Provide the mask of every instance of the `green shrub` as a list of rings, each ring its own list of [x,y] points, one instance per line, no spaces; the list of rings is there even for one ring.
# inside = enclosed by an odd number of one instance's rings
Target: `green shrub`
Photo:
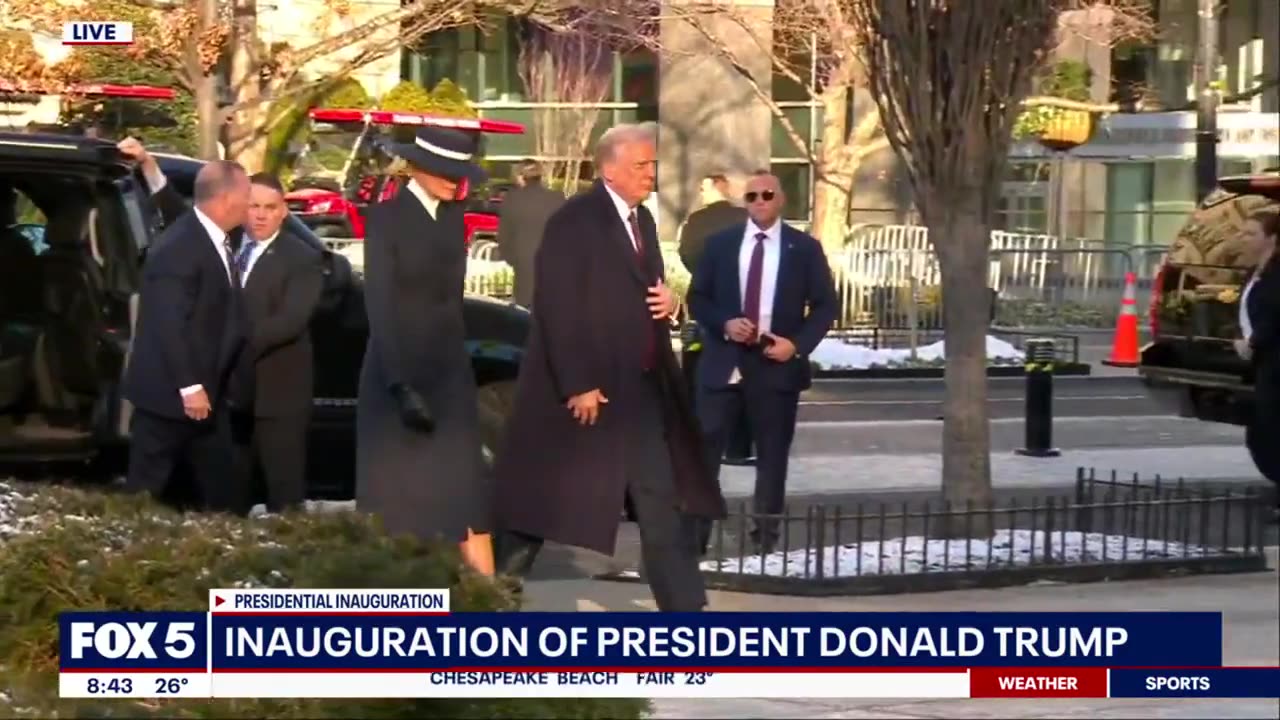
[[[648,702],[632,700],[524,699],[314,700],[57,700],[58,641],[56,615],[63,610],[189,610],[207,607],[208,590],[221,587],[450,587],[452,608],[464,611],[509,610],[515,607],[506,588],[461,568],[455,547],[426,545],[407,538],[389,538],[366,516],[354,513],[299,514],[253,519],[175,514],[146,499],[64,488],[0,483],[0,666],[0,717],[30,717],[483,718],[638,718],[645,714]]]
[[[406,80],[397,84],[381,97],[378,104],[379,108],[385,110],[403,112],[430,112],[434,106],[434,102],[430,93],[420,85],[411,81]]]
[[[1035,94],[1082,102],[1088,102],[1093,79],[1092,70],[1087,63],[1076,60],[1062,60],[1044,68],[1036,80]],[[1062,109],[1046,106],[1036,106],[1021,113],[1015,122],[1013,133],[1014,139],[1028,139],[1038,137],[1062,113]]]

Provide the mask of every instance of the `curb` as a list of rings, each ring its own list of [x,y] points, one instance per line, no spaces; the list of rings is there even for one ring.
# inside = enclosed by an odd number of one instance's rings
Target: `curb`
[[[912,368],[879,368],[814,370],[813,375],[815,380],[833,379],[906,380],[929,379],[943,379],[945,375],[945,367],[916,367]],[[1054,365],[1054,377],[1072,377],[1091,376],[1091,366],[1086,363],[1062,363]],[[999,365],[987,367],[987,378],[1020,378],[1026,375],[1023,365]]]

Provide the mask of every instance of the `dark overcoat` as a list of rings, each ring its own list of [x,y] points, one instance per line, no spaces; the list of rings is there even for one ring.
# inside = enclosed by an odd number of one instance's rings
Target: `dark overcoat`
[[[542,238],[547,219],[565,203],[565,195],[538,184],[510,190],[501,204],[499,226],[496,240],[502,253],[502,258],[513,268],[514,282],[513,292],[515,301],[522,306],[529,307],[532,301],[534,289],[535,257]]]
[[[489,487],[482,456],[475,379],[465,344],[463,301],[466,262],[462,205],[442,201],[434,220],[414,193],[405,190],[389,201],[370,207],[365,245],[364,291],[370,331],[358,389],[356,498],[358,509],[378,515],[391,534],[409,533],[424,539],[464,540],[468,529],[487,532],[492,517]],[[424,397],[437,425],[431,434],[405,427],[391,387],[404,383]]]
[[[606,188],[599,182],[589,191],[572,198],[550,218],[535,261],[536,275],[530,339],[521,366],[513,413],[495,465],[495,508],[498,527],[611,555],[627,492],[623,448],[636,433],[654,429],[637,427],[636,398],[652,390],[642,371],[650,327],[657,342],[657,376],[663,399],[664,431],[681,510],[692,515],[713,518],[725,516],[725,501],[702,461],[700,436],[671,346],[668,321],[653,321],[646,304],[646,288],[665,275],[654,222],[646,208],[637,208],[645,249],[642,265]],[[608,398],[594,427],[578,425],[565,405],[570,397],[597,388]]]

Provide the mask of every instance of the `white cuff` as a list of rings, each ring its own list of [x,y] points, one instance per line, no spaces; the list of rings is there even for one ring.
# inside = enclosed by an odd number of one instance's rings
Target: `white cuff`
[[[144,178],[150,190],[151,194],[157,193],[167,185],[167,178],[159,168],[158,165],[151,164],[142,166],[142,170]]]
[[[183,397],[187,397],[199,392],[203,391],[203,386],[198,384],[196,385],[189,386],[180,389],[180,393]]]

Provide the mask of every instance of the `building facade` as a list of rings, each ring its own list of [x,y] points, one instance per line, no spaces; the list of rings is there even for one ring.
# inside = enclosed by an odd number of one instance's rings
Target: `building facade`
[[[1195,58],[1199,35],[1197,0],[1156,0],[1157,39],[1147,44],[1125,43],[1113,48],[1093,43],[1069,43],[1059,50],[1060,56],[1088,62],[1094,77],[1093,100],[1100,102],[1142,99],[1142,114],[1114,114],[1100,119],[1090,143],[1059,157],[1031,142],[1017,145],[1003,204],[1005,226],[1010,230],[1056,234],[1119,246],[1162,246],[1175,234],[1196,204],[1195,159]],[[1217,73],[1223,97],[1231,98],[1274,83],[1280,71],[1280,4],[1274,0],[1225,0],[1221,5],[1218,42],[1221,62]],[[1280,166],[1280,93],[1273,87],[1240,101],[1223,103],[1218,112],[1219,142],[1217,150],[1219,176],[1255,172]]]
[[[1058,56],[1086,61],[1092,70],[1094,101],[1108,103],[1140,87],[1147,113],[1102,118],[1091,142],[1061,158],[1027,142],[1015,148],[1009,177],[1004,187],[1000,226],[1009,231],[1056,234],[1114,244],[1137,245],[1166,242],[1194,206],[1194,111],[1176,109],[1194,101],[1194,60],[1198,29],[1196,0],[1156,0],[1157,40],[1145,45],[1109,44],[1066,31]],[[814,173],[808,158],[774,117],[777,108],[815,151],[820,145],[822,112],[807,91],[777,73],[751,43],[769,37],[774,9],[772,0],[738,1],[735,20],[711,26],[717,45],[676,21],[662,26],[663,58],[641,51],[613,56],[610,91],[597,104],[590,141],[615,122],[656,120],[661,129],[659,176],[660,222],[664,238],[673,236],[679,221],[696,206],[698,178],[713,170],[743,176],[757,168],[770,168],[780,177],[787,194],[786,218],[805,225],[812,215]],[[429,86],[446,76],[465,88],[483,116],[514,120],[533,127],[556,99],[530,96],[524,89],[519,68],[520,30],[511,21],[486,34],[471,29],[441,33],[400,54],[400,77]],[[1280,4],[1272,0],[1225,0],[1220,21],[1221,80],[1225,96],[1243,93],[1278,76]],[[1280,165],[1276,135],[1280,127],[1280,93],[1274,88],[1221,108],[1220,174],[1249,172]],[[898,224],[911,218],[911,200],[891,152],[884,151],[869,158],[855,178],[850,223]],[[497,175],[520,159],[540,157],[534,133],[491,140],[488,153]],[[761,100],[742,76],[744,69],[756,78],[770,78],[771,103]],[[744,68],[733,68],[716,56],[727,49]],[[1064,25],[1097,19],[1067,16]],[[867,103],[855,99],[855,122]]]

